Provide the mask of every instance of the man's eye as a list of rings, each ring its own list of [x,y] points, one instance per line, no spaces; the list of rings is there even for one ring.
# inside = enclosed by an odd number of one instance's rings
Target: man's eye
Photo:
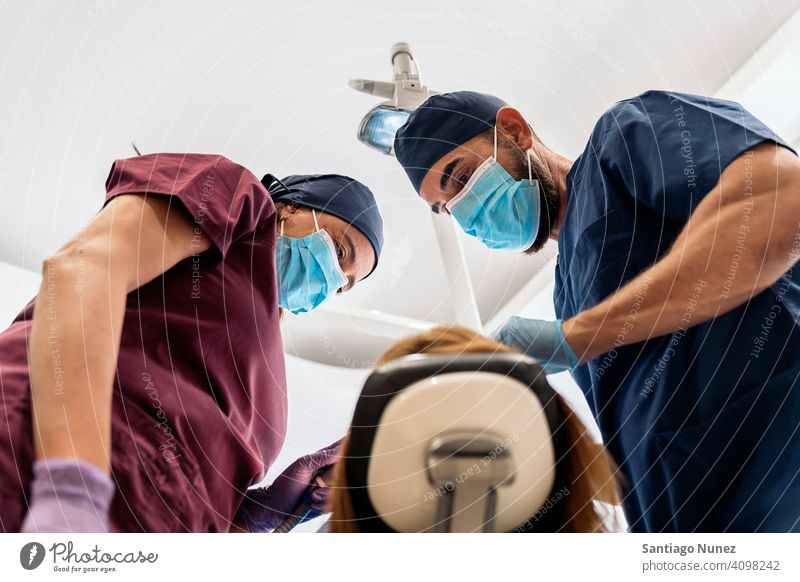
[[[465,186],[469,179],[469,174],[468,172],[464,172],[458,177],[457,182],[461,187]]]
[[[344,258],[345,254],[343,247],[341,245],[337,245],[337,257],[340,259]]]

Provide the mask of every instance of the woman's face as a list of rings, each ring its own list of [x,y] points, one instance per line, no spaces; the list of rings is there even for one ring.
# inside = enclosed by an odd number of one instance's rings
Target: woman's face
[[[347,222],[337,217],[320,211],[315,211],[319,228],[326,231],[333,241],[340,266],[349,281],[338,291],[343,292],[352,289],[357,282],[364,278],[372,271],[376,260],[373,248],[366,236]],[[301,238],[316,232],[312,211],[307,208],[285,205],[279,209],[279,220],[283,222],[283,235],[293,238]],[[279,224],[278,233],[282,229]]]

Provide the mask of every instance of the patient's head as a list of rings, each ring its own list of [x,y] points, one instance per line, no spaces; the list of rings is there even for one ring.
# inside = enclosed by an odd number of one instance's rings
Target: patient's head
[[[613,529],[613,512],[608,504],[619,504],[614,475],[613,463],[603,447],[592,440],[585,427],[576,415],[560,397],[556,396],[555,400],[564,420],[561,428],[563,457],[559,462],[564,471],[559,489],[550,496],[547,505],[528,517],[515,531],[546,532],[598,532]],[[441,355],[513,353],[511,349],[462,326],[440,327],[403,339],[391,347],[378,362],[378,368],[403,357],[415,354]],[[333,514],[328,528],[332,532],[359,532],[359,524],[354,515],[352,498],[347,486],[345,461],[348,455],[349,446],[346,438],[341,457],[335,468],[329,507]]]

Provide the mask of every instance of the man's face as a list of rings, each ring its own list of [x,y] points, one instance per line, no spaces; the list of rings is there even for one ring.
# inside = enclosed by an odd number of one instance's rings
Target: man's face
[[[420,195],[435,213],[449,213],[445,205],[461,191],[476,169],[494,153],[493,132],[488,131],[473,138],[449,152],[434,164],[427,173],[420,186]],[[540,189],[540,201],[542,208],[538,233],[530,247],[524,251],[526,254],[538,251],[544,246],[557,223],[560,207],[560,200],[551,175],[542,162],[531,153],[530,159],[534,179],[538,180]],[[515,180],[528,179],[528,152],[512,138],[501,134],[498,138],[497,160]]]
[[[474,172],[485,160],[493,155],[493,141],[481,134],[458,146],[441,158],[427,173],[420,186],[420,195],[434,212],[446,211],[445,204],[458,194]]]

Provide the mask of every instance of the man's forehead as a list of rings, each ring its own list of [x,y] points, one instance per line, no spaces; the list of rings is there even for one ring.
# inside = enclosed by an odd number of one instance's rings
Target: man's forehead
[[[480,145],[482,141],[480,136],[476,136],[463,144],[457,145],[438,160],[428,171],[420,186],[420,194],[424,199],[428,199],[432,196],[436,196],[442,192],[441,182],[443,177],[452,169],[448,167],[461,161],[471,161],[477,159],[482,159],[485,155],[484,148]]]

